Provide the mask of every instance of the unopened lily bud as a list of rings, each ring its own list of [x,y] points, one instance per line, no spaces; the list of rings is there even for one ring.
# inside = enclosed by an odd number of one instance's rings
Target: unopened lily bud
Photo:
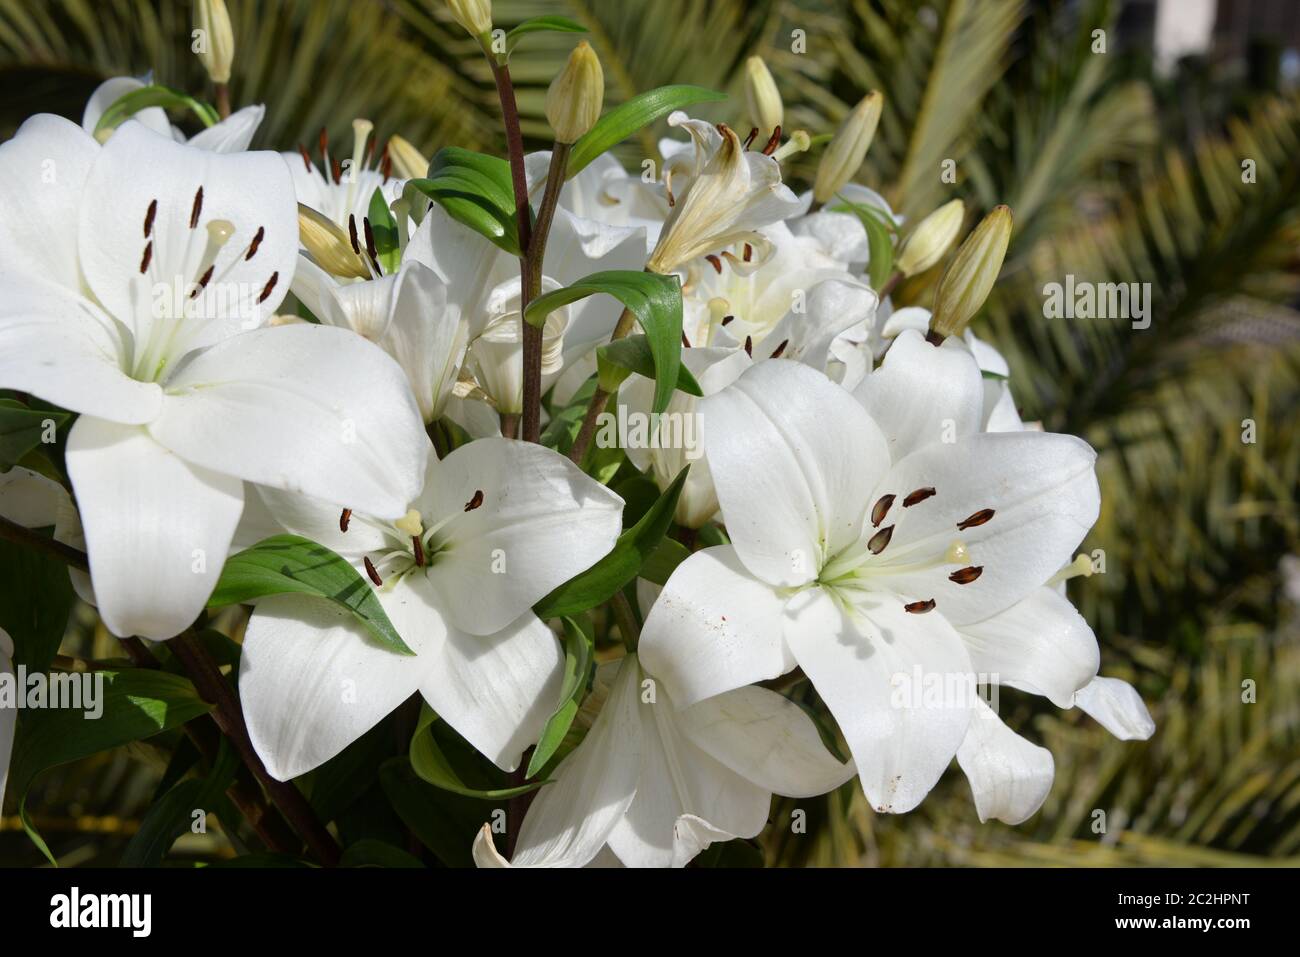
[[[336,224],[323,214],[302,204],[298,204],[298,218],[301,243],[320,267],[335,277],[368,279],[370,275],[359,255],[353,249],[349,238]]]
[[[545,101],[546,116],[555,133],[558,143],[573,144],[592,127],[600,117],[604,94],[604,76],[598,57],[586,41],[582,41],[572,52],[564,68],[551,83]]]
[[[199,48],[196,52],[213,82],[219,84],[227,84],[230,79],[235,47],[232,27],[225,0],[195,0],[195,29],[201,33]]]
[[[770,138],[776,128],[782,126],[784,122],[783,102],[775,82],[763,59],[759,56],[751,56],[746,62],[746,98],[749,117],[754,126],[758,128],[759,132],[757,139],[761,142]]]
[[[428,175],[429,160],[415,147],[410,142],[398,135],[393,135],[388,139],[387,148],[394,176],[399,180],[422,178]]]
[[[959,234],[964,215],[964,205],[960,199],[954,199],[929,214],[915,229],[903,247],[895,263],[896,268],[903,276],[911,276],[924,272],[934,266],[948,250]]]
[[[491,0],[447,0],[448,7],[453,17],[473,36],[477,38],[482,38],[491,33],[492,23]]]
[[[960,334],[985,302],[1001,269],[1009,243],[1013,224],[1011,210],[1002,204],[987,215],[962,244],[941,279],[935,298],[930,330],[940,338]]]
[[[814,181],[814,197],[818,203],[826,203],[851,180],[861,166],[875,133],[883,107],[883,94],[873,91],[863,98],[844,120],[824,152]]]

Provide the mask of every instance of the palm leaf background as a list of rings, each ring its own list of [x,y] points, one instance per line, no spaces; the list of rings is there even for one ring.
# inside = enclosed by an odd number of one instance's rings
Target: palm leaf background
[[[1008,690],[1001,699],[1006,720],[1054,752],[1058,778],[1044,810],[1019,828],[978,824],[965,780],[951,772],[918,811],[901,818],[874,815],[855,783],[819,800],[778,802],[760,844],[769,864],[969,864],[1190,865],[1296,863],[1300,847],[1300,638],[1295,591],[1284,598],[1280,560],[1300,551],[1300,315],[1300,163],[1300,103],[1293,94],[1217,95],[1198,139],[1190,141],[1163,85],[1124,57],[1117,1],[1071,4],[1023,0],[496,0],[495,23],[504,27],[546,12],[581,21],[606,70],[608,104],[667,82],[692,82],[733,94],[702,114],[744,125],[741,68],[753,52],[768,59],[787,102],[787,128],[829,133],[866,90],[884,90],[887,109],[859,180],[880,190],[912,222],[954,195],[965,198],[971,219],[1001,201],[1016,213],[1016,231],[1001,281],[975,328],[1008,355],[1024,417],[1084,436],[1098,451],[1104,511],[1085,548],[1105,557],[1105,573],[1072,584],[1072,595],[1099,633],[1105,671],[1135,682],[1151,706],[1159,731],[1146,743],[1118,743],[1078,712],[1058,712]],[[434,0],[228,0],[238,36],[233,99],[269,105],[257,145],[286,149],[313,141],[321,127],[340,138],[360,115],[432,152],[444,143],[501,151],[493,83],[473,43]],[[37,110],[78,117],[90,90],[105,77],[153,71],[160,82],[202,92],[205,77],[189,49],[190,5],[180,0],[0,0],[0,138]],[[48,774],[32,805],[48,809],[40,826],[71,861],[113,860],[164,770],[156,748],[141,745]],[[1151,326],[1137,331],[1124,319],[1046,319],[1043,288],[1069,274],[1080,280],[1151,284]],[[574,42],[570,35],[531,36],[511,61],[527,138],[544,145],[543,92]],[[120,654],[92,616],[82,613],[64,647],[91,659]],[[240,835],[232,832],[184,841],[176,851],[221,856]],[[629,166],[655,155],[662,124],[619,148]],[[943,264],[899,288],[900,301],[927,303]],[[20,834],[4,833],[0,847],[12,859],[38,859]],[[806,184],[816,166],[816,151],[790,162],[789,177]],[[806,813],[808,833],[793,833],[790,814]],[[1245,159],[1255,161],[1255,183],[1241,180]],[[1094,52],[1095,30],[1105,30],[1107,52]],[[940,176],[951,159],[957,182]]]

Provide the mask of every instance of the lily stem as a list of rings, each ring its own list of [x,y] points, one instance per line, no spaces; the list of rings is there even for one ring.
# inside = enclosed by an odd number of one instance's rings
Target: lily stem
[[[593,394],[579,431],[569,452],[569,459],[580,467],[596,431],[598,418],[604,410],[611,394],[598,386]],[[611,342],[624,338],[631,333],[636,321],[634,314],[625,307],[611,336]]]
[[[630,603],[625,594],[620,590],[610,599],[610,607],[624,645],[629,653],[635,653],[639,644],[640,629],[636,622],[636,618]]]
[[[239,704],[233,690],[208,652],[196,639],[191,627],[168,642],[168,647],[186,671],[200,696],[215,707],[211,715],[217,726],[232,742],[245,764],[304,841],[311,852],[326,866],[336,866],[342,854],[337,843],[317,817],[305,797],[292,782],[281,782],[271,776],[252,746]],[[60,543],[6,519],[0,517],[0,538],[30,546],[83,571],[89,571],[88,557],[85,552]],[[125,638],[122,642],[133,659],[144,667],[152,657],[138,638]]]

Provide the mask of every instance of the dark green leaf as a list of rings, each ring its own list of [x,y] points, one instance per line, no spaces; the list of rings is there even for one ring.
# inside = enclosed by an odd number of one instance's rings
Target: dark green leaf
[[[540,32],[587,33],[587,28],[572,19],[556,15],[543,15],[530,18],[518,24],[506,34],[507,50],[511,53],[521,37],[529,33]]]
[[[651,90],[633,97],[605,114],[573,147],[567,167],[567,175],[570,179],[600,155],[649,124],[675,110],[698,103],[724,100],[726,95],[706,88],[688,85],[671,85]]]
[[[444,147],[431,160],[428,178],[411,180],[408,184],[440,204],[452,218],[482,235],[504,251],[519,256],[520,250],[514,196],[509,163],[503,159],[455,147]]]
[[[574,615],[595,607],[610,598],[637,575],[647,560],[660,545],[671,523],[682,488],[689,470],[688,465],[678,475],[672,484],[660,497],[655,504],[635,525],[623,532],[612,551],[595,565],[561,585],[534,606],[535,614],[544,619]]]
[[[601,345],[597,350],[598,374],[601,387],[608,392],[614,391],[631,372],[651,379],[655,378],[654,360],[647,336],[638,334]],[[702,392],[699,385],[685,365],[680,364],[675,389],[693,396],[701,396]]]
[[[24,801],[34,779],[47,769],[166,731],[206,713],[211,707],[201,700],[189,681],[162,671],[144,669],[91,672],[67,676],[77,679],[79,689],[102,678],[102,693],[95,703],[102,712],[92,720],[85,708],[72,707],[25,709],[19,712],[10,768],[9,788],[19,796],[19,814],[26,832],[53,864],[53,857],[28,818]]]
[[[531,757],[526,774],[529,779],[538,775],[558,749],[578,712],[580,698],[587,684],[594,659],[594,641],[573,618],[563,617],[562,622],[565,638],[565,663],[564,678],[560,699],[562,703],[548,720]]]
[[[476,833],[492,812],[482,802],[435,788],[417,776],[406,756],[391,758],[380,768],[379,778],[384,794],[401,820],[423,845],[429,848],[443,864],[449,867],[473,867],[472,843]]]
[[[368,214],[380,266],[386,275],[391,275],[397,272],[400,266],[401,256],[397,224],[381,188],[376,188],[370,202]]]
[[[894,245],[891,233],[894,228],[892,221],[881,211],[865,205],[851,202],[841,197],[842,205],[831,207],[831,211],[855,213],[862,223],[867,234],[869,255],[868,270],[871,286],[876,289],[881,289],[892,273],[894,257]]]
[[[665,537],[657,548],[646,560],[638,576],[658,585],[664,585],[678,565],[690,557],[690,552],[684,545],[672,538]]]
[[[677,277],[626,270],[610,270],[590,275],[564,288],[552,291],[533,300],[525,311],[525,318],[535,326],[541,326],[551,311],[596,294],[607,294],[618,300],[633,313],[645,332],[654,367],[656,384],[653,411],[662,412],[667,406],[681,369],[682,301],[680,282]]]
[[[420,860],[406,851],[385,842],[371,839],[364,839],[353,844],[344,850],[340,863],[344,867],[368,867],[413,869],[425,867]]]
[[[248,602],[267,595],[297,593],[328,599],[350,611],[380,643],[394,651],[409,655],[414,654],[393,627],[369,583],[362,578],[353,566],[328,548],[299,536],[286,534],[271,537],[229,558],[207,606],[216,607]]]
[[[459,795],[487,800],[505,799],[534,790],[544,782],[534,782],[516,787],[482,787],[466,782],[461,769],[457,768],[442,746],[435,733],[435,725],[440,723],[439,716],[424,704],[410,747],[410,764],[420,778],[437,787]]]
[[[0,540],[0,626],[10,635],[14,645],[13,665],[25,665],[29,673],[46,671],[59,648],[75,597],[67,566],[56,558],[15,543]]]
[[[140,110],[152,107],[187,109],[194,113],[206,127],[211,127],[219,121],[218,113],[213,107],[180,91],[159,85],[151,85],[125,94],[113,102],[100,117],[94,132],[98,135],[101,131],[115,129]]]
[[[220,749],[215,765],[205,777],[182,780],[151,806],[139,829],[128,844],[119,863],[123,867],[146,867],[158,865],[177,838],[192,828],[194,810],[210,812],[233,779],[239,763],[238,753],[230,745],[228,739],[222,736]]]
[[[71,418],[71,414],[63,411],[50,411],[34,408],[13,399],[0,399],[0,472],[7,472],[29,452],[57,436]]]

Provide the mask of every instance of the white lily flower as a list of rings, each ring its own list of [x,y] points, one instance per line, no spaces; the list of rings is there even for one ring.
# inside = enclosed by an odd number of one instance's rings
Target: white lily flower
[[[522,751],[537,739],[559,696],[563,655],[551,630],[530,611],[533,604],[560,584],[593,564],[611,549],[621,530],[622,499],[591,479],[561,455],[537,445],[505,439],[480,439],[459,448],[440,461],[430,456],[424,486],[402,519],[384,522],[359,510],[346,514],[298,496],[262,491],[268,508],[285,529],[317,541],[344,557],[375,585],[377,597],[414,658],[378,645],[349,613],[319,599],[288,595],[260,599],[245,632],[240,675],[241,698],[252,742],[271,773],[282,781],[304,773],[336,755],[418,690],[441,717],[479,751],[506,771],[518,766]]]
[[[288,173],[277,154],[219,154],[187,148],[129,121],[103,147],[66,119],[43,115],[29,119],[0,151],[0,288],[0,386],[25,391],[80,414],[67,441],[67,465],[80,510],[101,616],[112,633],[167,639],[191,624],[215,583],[243,507],[244,481],[295,490],[396,517],[417,488],[424,467],[420,417],[400,369],[382,352],[348,333],[310,325],[259,328],[284,295],[297,257],[296,218]]]
[[[559,198],[559,207],[573,214],[576,218],[620,230],[640,230],[645,247],[642,253],[642,261],[651,251],[670,212],[665,191],[655,182],[646,183],[639,175],[629,173],[613,155],[604,152],[562,186]],[[525,162],[530,198],[535,204],[540,202],[550,162],[550,151],[527,154]]]
[[[998,683],[1045,696],[1064,709],[1078,704],[1121,737],[1149,737],[1155,728],[1133,688],[1118,680],[1098,677],[1100,651],[1093,631],[1065,596],[1064,580],[1079,572],[1080,561],[1090,575],[1091,562],[1084,556],[1006,609],[979,621],[954,621],[976,673]],[[964,340],[951,337],[935,348],[914,328],[898,333],[880,368],[867,377],[854,393],[884,433],[895,464],[920,448],[958,441],[978,433],[1004,431],[990,412],[989,380],[982,377],[987,365],[1007,372],[1006,363],[996,351],[967,332]],[[1049,752],[1022,739],[1003,724],[990,709],[981,707],[957,756],[971,783],[981,821],[994,817],[1015,825],[1037,811],[1050,789],[1055,769]],[[1005,381],[994,382],[1005,391]]]
[[[901,812],[914,808],[938,779],[965,737],[975,705],[974,668],[956,626],[990,617],[1030,594],[1067,560],[1098,514],[1093,450],[1075,437],[1036,433],[974,434],[917,448],[891,464],[889,439],[860,403],[827,378],[795,362],[758,362],[726,390],[703,401],[705,448],[732,545],[699,550],[677,568],[646,622],[640,647],[643,658],[682,706],[802,667],[843,729],[868,798],[880,811]],[[938,684],[939,703],[926,692]]]
[[[678,711],[664,688],[646,673],[635,653],[599,667],[595,698],[601,708],[585,738],[555,769],[552,783],[543,787],[525,816],[510,867],[580,867],[590,865],[607,848],[624,867],[682,867],[713,842],[756,836],[766,824],[773,792],[801,798],[824,793],[852,778],[853,766],[841,764],[826,750],[811,719],[799,707],[777,693],[758,687],[743,688]],[[505,866],[485,830],[476,840],[475,856],[482,866]]]
[[[523,408],[523,365],[522,316],[519,308],[520,286],[518,278],[507,280],[493,292],[489,299],[494,317],[474,341],[469,350],[467,368],[490,403],[499,413],[520,414]],[[570,321],[570,308],[564,307],[549,314],[542,326],[541,373],[545,379],[559,373],[563,366],[564,337]],[[561,287],[553,280],[543,276],[542,293],[548,292]]]
[[[188,138],[182,131],[170,123],[165,110],[160,107],[148,107],[133,114],[132,119],[161,135],[192,147],[218,153],[236,153],[246,151],[265,116],[265,106],[259,104],[242,108],[210,127]],[[95,135],[96,127],[104,113],[117,99],[148,85],[145,81],[132,77],[115,77],[101,83],[92,94],[83,112],[82,127],[88,134]]]
[[[63,486],[44,475],[20,466],[14,466],[8,473],[0,473],[0,516],[29,529],[52,528],[54,540],[82,551],[87,547],[79,516],[70,496]],[[89,575],[80,569],[68,567],[70,580],[78,596],[92,606],[96,604]]]
[[[840,189],[834,198],[816,212],[809,213],[813,200],[812,190],[799,195],[799,205],[786,222],[793,234],[815,238],[830,255],[841,262],[852,272],[862,275],[869,264],[869,247],[866,231],[858,214],[852,211],[834,211],[841,203],[841,198],[849,203],[872,208],[882,213],[896,224],[901,225],[904,218],[894,213],[887,200],[878,192],[856,183],[848,183]]]
[[[665,176],[672,209],[646,267],[653,272],[667,273],[696,258],[740,243],[757,241],[757,230],[792,216],[799,205],[796,196],[782,183],[779,165],[772,157],[744,148],[734,131],[723,125],[717,126],[691,118],[678,110],[669,116],[669,125],[685,127],[695,144],[693,163],[686,177],[666,169]]]
[[[297,153],[287,152],[282,155],[293,177],[293,188],[298,202],[326,216],[346,233],[350,231],[350,222],[360,232],[364,220],[368,217],[371,200],[376,189],[380,189],[389,206],[402,195],[403,182],[391,176],[391,164],[384,152],[376,166],[374,159],[373,124],[364,118],[353,121],[353,150],[349,156],[336,156],[330,153],[328,139],[322,129],[318,146],[320,167],[307,150],[301,146]]]

